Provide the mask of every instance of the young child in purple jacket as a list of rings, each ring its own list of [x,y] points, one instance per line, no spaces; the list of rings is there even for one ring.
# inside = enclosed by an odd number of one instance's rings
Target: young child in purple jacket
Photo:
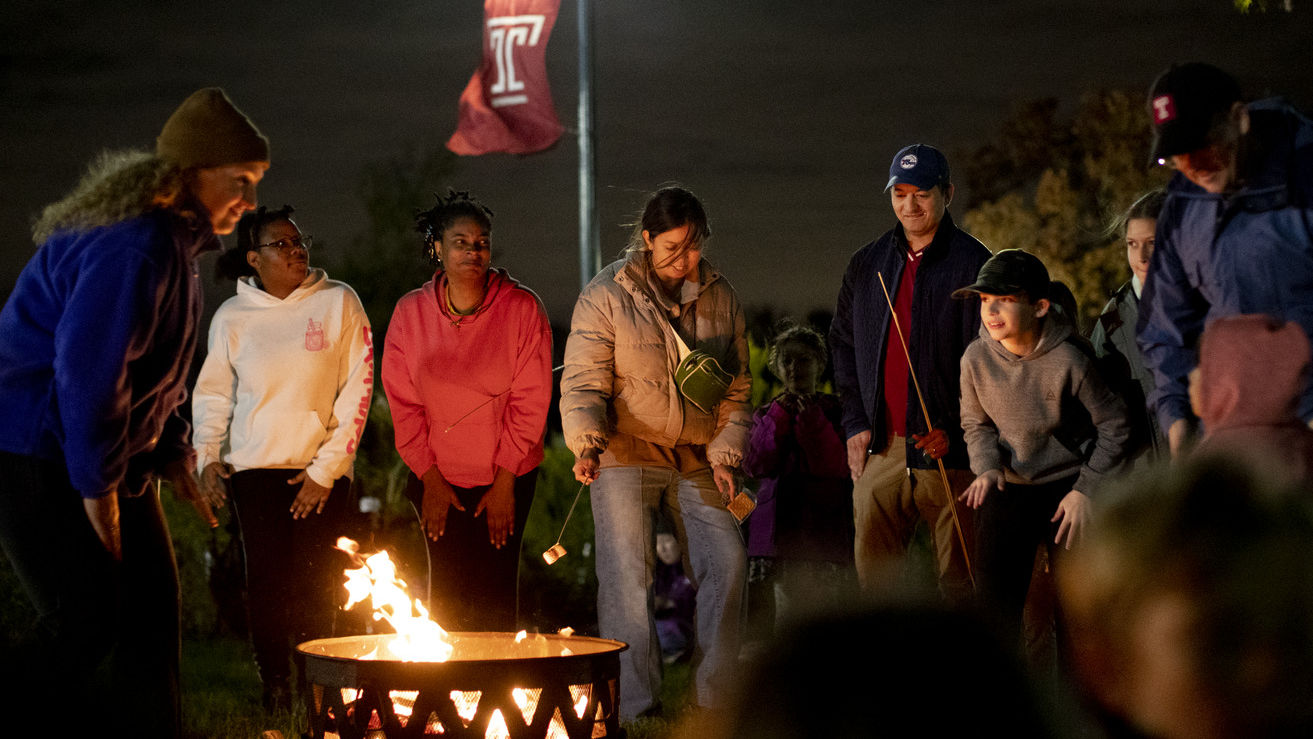
[[[776,590],[777,623],[791,620],[811,609],[838,605],[855,580],[852,567],[853,543],[852,485],[841,424],[842,408],[836,395],[817,392],[818,381],[825,367],[827,354],[823,337],[811,328],[796,326],[783,330],[770,347],[769,366],[784,383],[784,391],[756,413],[743,471],[759,480],[758,507],[749,521],[748,550],[750,561],[774,557],[773,570],[779,581]]]

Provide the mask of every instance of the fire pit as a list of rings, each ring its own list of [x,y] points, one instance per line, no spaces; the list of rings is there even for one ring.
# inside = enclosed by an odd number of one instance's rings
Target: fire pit
[[[617,737],[619,653],[628,647],[622,642],[591,637],[480,632],[448,633],[454,651],[448,661],[402,661],[391,657],[384,646],[395,634],[316,639],[297,646],[304,657],[308,687],[306,697],[312,736],[318,739],[381,739],[385,737],[508,737],[512,739]]]

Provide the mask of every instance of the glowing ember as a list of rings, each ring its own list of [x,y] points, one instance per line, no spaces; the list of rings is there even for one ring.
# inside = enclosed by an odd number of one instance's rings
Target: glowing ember
[[[500,710],[495,710],[489,722],[485,735],[486,739],[510,739],[510,733]]]
[[[393,706],[395,714],[404,726],[412,714],[414,704],[420,691],[412,690],[405,691],[399,690],[397,691],[390,691],[388,694]]]
[[[385,550],[366,556],[360,554],[358,542],[342,536],[337,541],[337,548],[347,553],[359,568],[344,570],[348,600],[344,606],[347,610],[368,599],[372,607],[374,621],[386,621],[396,632],[397,636],[384,644],[388,655],[369,654],[362,659],[399,659],[403,661],[427,661],[446,662],[454,649],[445,631],[429,616],[420,599],[410,599],[405,582],[397,578],[397,569]]]
[[[513,688],[512,697],[522,715],[525,726],[530,725],[538,705],[542,689],[533,689]],[[485,735],[486,739],[510,739],[510,732],[500,710],[495,710],[490,720]],[[574,709],[578,718],[582,718],[587,706],[590,686],[571,685],[570,690],[575,702]],[[553,716],[546,735],[549,739],[565,739],[569,735],[558,710]],[[460,714],[467,722],[473,719],[479,695],[475,692],[473,701],[474,705],[470,706],[467,713]],[[452,697],[454,703],[461,705],[462,700],[468,699],[466,695],[453,690]],[[458,701],[458,695],[463,699]]]
[[[468,724],[475,716],[479,702],[482,696],[482,691],[451,691],[450,697],[458,715]]]
[[[458,715],[467,726],[474,720],[480,702],[483,697],[482,691],[450,691],[450,697]],[[542,693],[542,688],[512,688],[512,699],[520,711],[524,723],[527,727],[532,721]],[[408,723],[413,714],[413,708],[419,691],[389,691],[388,696],[396,716],[403,727]],[[510,730],[500,710],[494,710],[485,733],[485,739],[511,739]],[[569,689],[573,702],[573,709],[577,718],[583,718],[591,692],[591,685],[570,685]],[[559,711],[552,718],[547,731],[547,739],[564,739],[568,733]],[[426,733],[446,733],[440,722],[433,715],[428,723],[432,726]],[[349,703],[356,700],[360,694],[358,690],[342,689],[344,702]],[[528,634],[521,632],[517,636],[517,641],[522,641]]]

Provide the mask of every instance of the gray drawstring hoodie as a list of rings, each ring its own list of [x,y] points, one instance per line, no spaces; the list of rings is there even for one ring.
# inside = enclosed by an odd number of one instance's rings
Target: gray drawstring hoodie
[[[1092,357],[1069,339],[1073,332],[1070,320],[1055,308],[1042,320],[1040,340],[1028,356],[1014,356],[982,326],[979,337],[968,346],[961,360],[961,418],[973,473],[979,475],[991,469],[1003,469],[1007,483],[1040,484],[1079,474],[1074,489],[1088,495],[1096,492],[1103,478],[1119,470],[1129,450],[1130,428],[1124,401],[1107,387],[1097,370]]]

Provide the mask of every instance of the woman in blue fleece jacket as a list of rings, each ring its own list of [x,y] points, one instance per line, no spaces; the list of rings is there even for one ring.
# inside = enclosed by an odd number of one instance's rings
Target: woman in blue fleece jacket
[[[3,671],[20,684],[0,686],[39,716],[55,718],[75,706],[111,734],[169,736],[180,734],[178,581],[171,542],[158,497],[158,480],[165,479],[214,526],[214,516],[196,490],[186,421],[178,414],[195,345],[201,302],[195,259],[218,244],[217,234],[231,233],[241,213],[255,206],[255,188],[268,166],[268,142],[219,89],[208,87],[193,94],[172,114],[157,140],[156,152],[130,151],[103,154],[70,195],[45,209],[33,232],[40,247],[20,275],[0,315],[0,531],[0,540],[38,615],[33,635],[2,661],[25,669]]]

